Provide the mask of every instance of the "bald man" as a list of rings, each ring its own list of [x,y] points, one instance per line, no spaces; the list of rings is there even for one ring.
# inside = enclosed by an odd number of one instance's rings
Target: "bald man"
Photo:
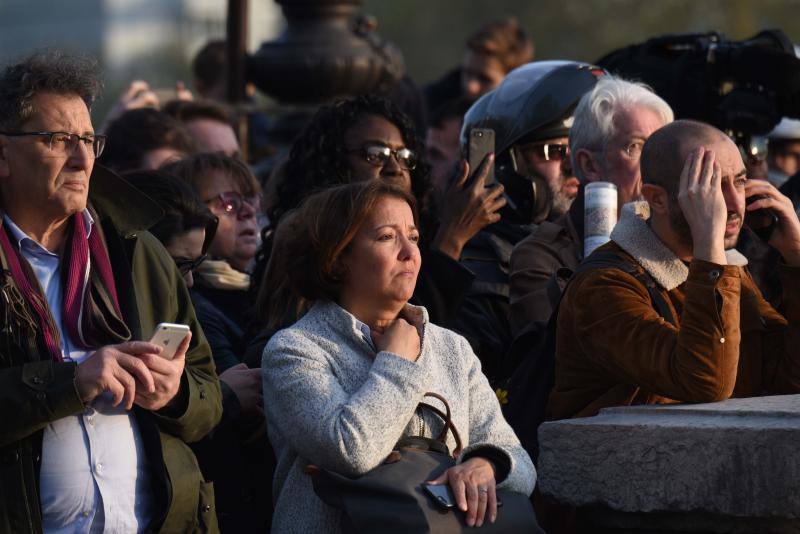
[[[579,272],[567,287],[558,315],[555,383],[548,405],[548,418],[555,419],[593,415],[606,406],[682,402],[713,402],[729,398],[800,392],[800,223],[790,200],[765,181],[748,181],[738,147],[725,135],[711,126],[691,121],[677,121],[656,131],[645,143],[641,157],[642,193],[650,205],[651,217],[646,221],[626,213],[613,231],[611,241],[589,257],[602,254],[607,265]],[[769,243],[784,257],[779,269],[784,289],[785,315],[781,315],[765,301],[745,267],[746,259],[734,249],[747,209],[770,208],[779,219]],[[763,197],[746,208],[747,196]]]

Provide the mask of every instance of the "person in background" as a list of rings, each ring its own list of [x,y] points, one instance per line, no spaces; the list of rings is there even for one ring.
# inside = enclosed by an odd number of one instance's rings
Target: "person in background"
[[[431,114],[425,140],[427,160],[431,168],[430,175],[432,189],[439,205],[443,204],[446,191],[451,186],[450,181],[457,172],[456,167],[462,158],[460,147],[460,133],[464,116],[470,106],[470,101],[462,98],[446,102]]]
[[[107,146],[99,162],[117,172],[156,169],[168,163],[182,158],[195,152],[194,142],[182,124],[162,111],[149,108],[128,110],[106,128]]]
[[[471,129],[488,128],[495,131],[495,176],[508,203],[500,209],[496,219],[473,237],[462,249],[461,264],[476,276],[457,311],[453,328],[469,340],[482,363],[483,370],[494,384],[506,378],[506,359],[512,340],[509,301],[509,263],[513,247],[530,234],[536,224],[547,219],[553,220],[566,213],[578,192],[578,181],[573,172],[568,143],[568,137],[575,107],[580,98],[594,86],[603,71],[584,63],[560,61],[542,61],[530,63],[513,71],[498,88],[480,98],[465,115],[461,138],[462,151],[468,150]],[[483,183],[474,185],[483,189]]]
[[[202,439],[218,422],[221,414],[220,389],[211,355],[181,275],[162,245],[147,230],[162,214],[153,201],[95,161],[103,152],[105,138],[94,131],[89,112],[101,86],[94,62],[47,51],[6,67],[0,74],[0,193],[2,208],[0,250],[3,267],[0,340],[0,446],[4,452],[0,476],[0,522],[6,532],[215,532],[217,528],[212,485],[205,483],[188,443]],[[173,359],[164,359],[161,347],[147,342],[161,322],[184,324],[192,330],[176,349]]]
[[[298,323],[274,335],[264,351],[262,368],[269,435],[278,460],[274,482],[276,505],[272,529],[280,533],[340,532],[339,512],[323,503],[313,490],[311,477],[303,471],[308,463],[354,478],[380,465],[403,436],[437,436],[444,424],[427,411],[416,410],[426,391],[441,393],[452,409],[452,420],[465,442],[457,463],[434,481],[450,486],[469,527],[492,522],[504,511],[497,506],[496,487],[530,495],[537,477],[532,462],[503,418],[498,401],[466,339],[430,322],[426,309],[409,305],[420,267],[419,228],[414,199],[407,191],[381,181],[374,180],[331,187],[304,200],[283,251],[290,265],[286,271],[295,292],[314,304]],[[454,451],[455,440],[448,435],[448,447]]]
[[[223,414],[220,423],[209,436],[192,446],[206,479],[214,482],[216,509],[221,532],[251,532],[268,530],[272,511],[271,485],[263,483],[263,479],[271,477],[274,461],[271,449],[263,429],[264,423],[261,373],[260,369],[249,369],[243,362],[221,370],[219,376],[222,395]],[[149,230],[162,242],[183,275],[189,288],[193,287],[193,274],[206,259],[209,246],[215,237],[218,220],[186,182],[162,170],[127,172],[123,177],[138,189],[157,202],[164,212],[164,217]],[[218,370],[227,362],[216,362]]]
[[[611,76],[603,76],[593,89],[583,96],[575,109],[574,120],[569,135],[572,166],[582,185],[600,181],[613,183],[617,186],[618,214],[622,213],[622,206],[640,198],[641,178],[639,160],[644,143],[653,132],[673,120],[673,112],[667,103],[645,86]],[[575,269],[584,257],[584,207],[582,187],[568,212],[554,221],[544,221],[527,237],[518,243],[511,254],[510,285],[511,329],[515,337],[528,328],[546,324],[552,311],[552,304],[548,296],[548,286],[554,274],[561,268]]]
[[[783,118],[780,122],[767,136],[769,143],[767,159],[769,167],[768,180],[776,187],[781,188],[789,179],[800,171],[800,119]]]
[[[173,100],[163,106],[163,111],[181,122],[189,135],[193,139],[197,152],[211,152],[220,153],[230,157],[240,158],[241,151],[238,139],[232,125],[232,118],[230,113],[224,105],[209,100],[203,101],[195,101]]]
[[[479,29],[467,39],[460,67],[450,71],[439,80],[425,88],[429,109],[435,110],[447,101],[459,98],[465,98],[470,101],[474,101],[482,95],[497,87],[510,71],[534,60],[534,45],[527,31],[522,28],[515,17],[489,23]]]
[[[194,155],[168,166],[163,169],[183,180],[192,187],[200,198],[219,219],[216,233],[208,248],[209,259],[199,265],[191,293],[198,317],[211,346],[219,373],[242,363],[246,345],[245,330],[248,323],[250,278],[249,271],[259,243],[256,217],[261,205],[259,184],[247,166],[239,160],[219,154],[205,153]]]

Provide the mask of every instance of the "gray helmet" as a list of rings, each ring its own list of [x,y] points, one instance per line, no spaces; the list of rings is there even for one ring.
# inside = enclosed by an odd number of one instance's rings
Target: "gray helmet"
[[[474,128],[492,128],[495,132],[496,175],[506,188],[511,208],[506,210],[502,217],[520,222],[537,222],[545,217],[549,211],[549,192],[545,184],[533,177],[523,177],[518,174],[508,150],[517,143],[567,136],[572,122],[572,114],[580,98],[595,86],[598,78],[606,73],[603,69],[586,63],[570,61],[536,61],[524,65],[510,72],[498,87],[480,98],[466,113],[460,136],[462,152],[466,154],[469,143],[469,133]]]

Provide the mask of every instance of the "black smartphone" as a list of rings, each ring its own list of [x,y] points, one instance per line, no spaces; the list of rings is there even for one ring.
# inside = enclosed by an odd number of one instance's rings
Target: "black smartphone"
[[[473,128],[470,133],[468,152],[468,159],[471,175],[474,176],[483,161],[487,155],[495,151],[495,133],[493,129],[483,128]],[[490,186],[496,183],[493,162],[485,179],[485,185]]]
[[[768,208],[764,208],[753,211],[747,211],[745,215],[744,222],[762,241],[768,242],[772,234],[778,223],[778,219],[774,212]],[[746,204],[749,205],[758,200],[766,198],[764,195],[752,195],[746,199]]]
[[[438,506],[444,510],[449,510],[455,508],[455,500],[451,490],[448,484],[437,485],[427,484],[428,483],[422,485],[424,490],[437,506]]]

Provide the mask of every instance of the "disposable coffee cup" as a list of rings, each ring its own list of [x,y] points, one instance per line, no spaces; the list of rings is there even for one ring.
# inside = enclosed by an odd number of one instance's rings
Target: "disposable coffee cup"
[[[617,186],[607,182],[594,182],[585,186],[584,191],[584,257],[588,256],[598,247],[609,241],[611,233],[618,220],[617,205]]]

